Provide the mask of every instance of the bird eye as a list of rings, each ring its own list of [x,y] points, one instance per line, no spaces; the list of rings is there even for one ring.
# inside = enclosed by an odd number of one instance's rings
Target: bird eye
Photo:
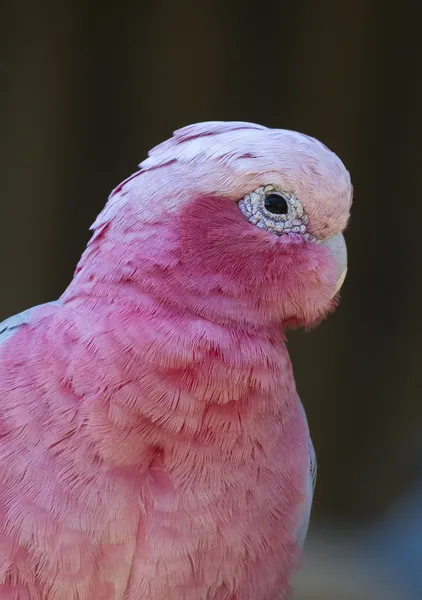
[[[285,198],[278,194],[270,194],[265,197],[264,206],[267,211],[273,214],[288,214],[288,204]]]
[[[305,240],[312,240],[313,236],[307,232],[308,218],[304,211],[300,200],[295,196],[294,192],[281,189],[279,186],[270,184],[262,186],[247,194],[241,199],[238,202],[239,209],[247,220],[258,228],[263,229],[280,236],[280,235],[292,233],[301,235]]]

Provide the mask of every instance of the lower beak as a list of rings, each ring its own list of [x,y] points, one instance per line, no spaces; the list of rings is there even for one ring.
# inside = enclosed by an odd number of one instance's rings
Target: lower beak
[[[320,245],[327,247],[335,260],[337,264],[337,280],[334,295],[339,291],[343,284],[347,273],[347,248],[343,233],[338,233],[321,242]]]

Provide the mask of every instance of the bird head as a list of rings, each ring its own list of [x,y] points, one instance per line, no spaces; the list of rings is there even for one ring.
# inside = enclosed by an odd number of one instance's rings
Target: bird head
[[[97,286],[112,285],[114,290],[130,287],[143,297],[220,322],[242,322],[260,326],[272,323],[309,326],[318,322],[335,306],[347,269],[347,252],[342,232],[347,225],[352,198],[350,175],[339,158],[316,139],[293,131],[274,129],[244,122],[206,122],[185,127],[175,132],[173,137],[152,149],[138,171],[115,189],[93,226],[94,234],[78,266],[74,284]]]

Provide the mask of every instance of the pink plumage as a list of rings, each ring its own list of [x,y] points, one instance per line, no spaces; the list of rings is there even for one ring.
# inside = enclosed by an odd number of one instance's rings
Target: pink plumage
[[[7,600],[279,600],[289,593],[289,582],[297,567],[312,499],[311,446],[306,420],[296,389],[284,338],[286,325],[314,325],[336,306],[340,262],[328,243],[347,226],[352,193],[349,175],[339,159],[322,144],[301,134],[244,123],[204,123],[185,128],[153,150],[137,172],[115,189],[94,225],[94,234],[61,301],[35,308],[0,325],[0,599]],[[267,185],[276,186],[301,225],[285,225],[287,233],[276,232],[263,204],[261,218],[240,211],[238,201]]]

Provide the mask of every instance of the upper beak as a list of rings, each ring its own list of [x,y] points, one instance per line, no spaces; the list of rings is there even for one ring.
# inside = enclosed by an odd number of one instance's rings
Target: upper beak
[[[338,269],[337,280],[334,295],[339,291],[345,279],[347,272],[347,248],[343,233],[338,233],[321,242],[320,245],[327,247],[330,251],[337,264]]]

